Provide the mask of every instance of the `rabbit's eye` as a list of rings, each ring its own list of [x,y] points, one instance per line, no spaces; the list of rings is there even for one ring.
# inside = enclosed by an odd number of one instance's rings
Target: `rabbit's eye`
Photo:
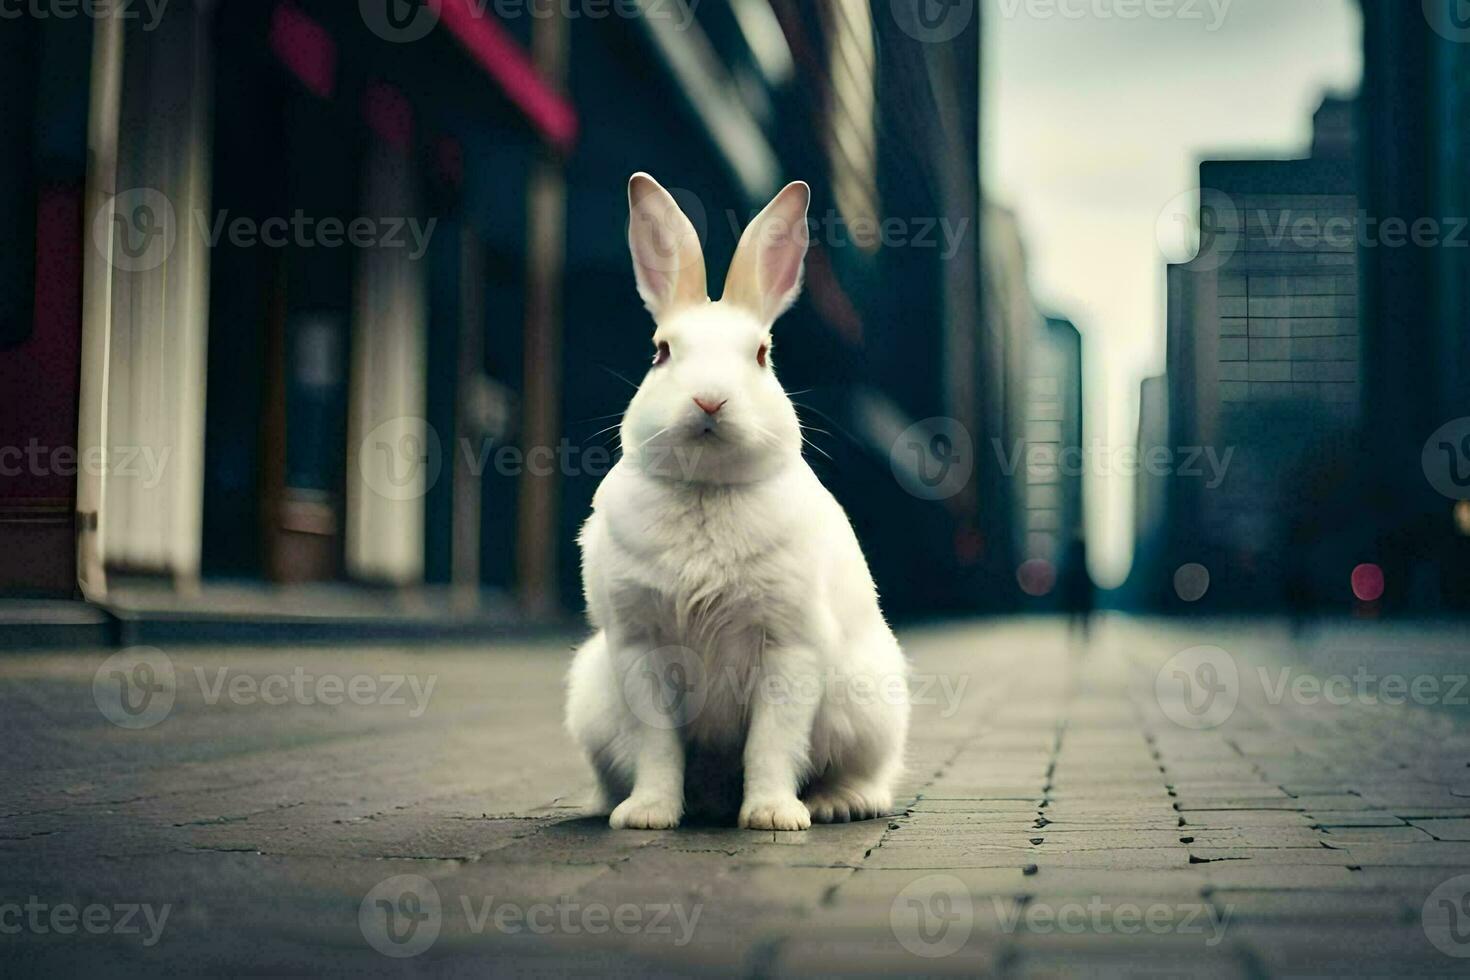
[[[759,366],[764,367],[767,365],[768,345],[762,343],[758,349],[756,358]]]
[[[665,363],[670,357],[670,348],[667,342],[660,342],[657,346],[656,353],[653,360],[653,366],[659,366]]]

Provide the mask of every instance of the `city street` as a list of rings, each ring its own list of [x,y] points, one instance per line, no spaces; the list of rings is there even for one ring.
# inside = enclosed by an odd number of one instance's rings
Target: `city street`
[[[696,825],[665,832],[614,832],[578,811],[591,777],[560,725],[567,643],[443,648],[183,649],[107,661],[113,650],[0,658],[0,717],[7,749],[0,789],[0,916],[8,975],[78,975],[97,969],[147,976],[235,973],[720,975],[915,974],[1268,976],[1463,973],[1470,951],[1470,741],[1466,731],[1470,646],[1455,631],[1345,624],[1291,638],[1286,628],[1113,619],[1099,621],[1085,650],[1058,620],[935,626],[902,633],[914,667],[910,771],[892,818],[782,835]]]

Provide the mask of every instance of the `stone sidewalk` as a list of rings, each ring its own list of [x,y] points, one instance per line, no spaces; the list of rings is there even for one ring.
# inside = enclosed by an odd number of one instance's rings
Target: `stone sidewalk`
[[[905,632],[917,703],[903,809],[891,818],[782,835],[693,826],[667,832],[613,832],[576,809],[591,777],[559,725],[566,646],[459,648],[182,649],[109,661],[109,651],[0,657],[0,728],[7,746],[0,789],[0,934],[7,976],[74,974],[659,975],[961,974],[1137,976],[1464,975],[1470,964],[1470,643],[1453,631],[1344,626],[1293,642],[1278,628],[1108,619],[1085,647],[1051,621],[945,626]]]

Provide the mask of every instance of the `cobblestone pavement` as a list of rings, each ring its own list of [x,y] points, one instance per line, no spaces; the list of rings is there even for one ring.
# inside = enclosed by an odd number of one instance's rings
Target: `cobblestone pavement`
[[[1470,965],[1469,641],[1452,630],[1344,626],[1309,634],[1297,645],[1280,628],[1110,620],[1084,646],[1051,621],[951,626],[906,631],[918,701],[902,807],[892,818],[781,835],[705,826],[665,832],[613,832],[576,809],[591,779],[559,724],[564,644],[460,648],[181,649],[108,661],[109,651],[0,657],[0,723],[7,747],[0,793],[0,935],[8,975],[256,973],[690,975],[920,974],[1269,976],[1463,974]]]

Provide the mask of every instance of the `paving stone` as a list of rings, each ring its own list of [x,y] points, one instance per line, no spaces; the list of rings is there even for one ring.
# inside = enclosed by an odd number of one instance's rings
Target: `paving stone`
[[[840,905],[849,901],[866,901],[876,898],[883,898],[891,902],[900,892],[932,873],[927,871],[877,869],[865,865],[851,874],[827,900],[827,904]],[[1017,896],[1026,894],[1035,876],[1024,875],[1020,865],[1012,867],[976,869],[957,868],[944,870],[944,875],[958,880],[971,896]]]
[[[776,977],[951,976],[968,977],[996,975],[1004,946],[989,936],[971,934],[956,951],[940,956],[919,956],[902,947],[892,935],[875,935],[864,929],[812,929],[779,942],[768,974]],[[925,949],[921,940],[911,940],[920,949]]]
[[[1033,861],[1031,850],[991,848],[969,848],[941,849],[933,847],[890,847],[876,849],[866,858],[863,867],[876,869],[915,870],[929,871],[955,869],[1020,868]]]
[[[1229,801],[1248,800],[1261,800],[1270,801],[1290,799],[1289,795],[1279,787],[1259,782],[1251,783],[1207,784],[1171,783],[1176,797],[1182,801],[1197,802],[1215,800]]]
[[[1380,866],[1423,866],[1445,868],[1470,868],[1470,844],[1432,841],[1427,843],[1399,845],[1395,844],[1350,844],[1346,849],[1352,863],[1361,867]]]
[[[1430,892],[1450,878],[1457,877],[1465,871],[1424,866],[1369,866],[1362,869],[1359,873],[1371,888],[1411,898],[1417,898],[1417,903],[1411,900],[1411,904],[1421,905]]]
[[[1283,810],[1199,810],[1180,814],[1184,827],[1202,829],[1227,829],[1240,830],[1247,833],[1266,828],[1310,828],[1313,822],[1304,814],[1295,811]]]
[[[1203,872],[1212,893],[1241,889],[1254,890],[1269,889],[1290,890],[1360,890],[1373,887],[1362,873],[1349,870],[1346,866],[1272,865],[1267,863],[1220,861],[1196,866]]]
[[[1462,961],[1451,960],[1430,944],[1422,929],[1415,925],[1367,927],[1362,923],[1348,921],[1334,928],[1323,927],[1303,928],[1297,923],[1245,923],[1232,931],[1232,938],[1247,948],[1262,970],[1271,975],[1294,976],[1460,976]]]
[[[1121,849],[1106,851],[1093,851],[1070,852],[1054,855],[1038,851],[1033,861],[1041,868],[1089,869],[1110,868],[1121,870],[1161,870],[1189,867],[1188,851],[1182,846],[1175,848]]]
[[[1464,818],[1442,818],[1440,819],[1414,819],[1410,821],[1413,826],[1422,830],[1438,841],[1470,841],[1470,819]]]
[[[1344,867],[1350,863],[1346,850],[1334,850],[1318,845],[1303,847],[1219,847],[1199,846],[1191,844],[1187,849],[1192,863],[1212,863],[1230,861],[1249,862],[1260,865],[1332,865]]]
[[[1376,892],[1345,892],[1231,889],[1217,893],[1215,900],[1233,926],[1250,922],[1295,923],[1310,929],[1322,922],[1334,924],[1346,921],[1363,921],[1374,925],[1395,924],[1411,924],[1417,920],[1418,911],[1411,903],[1396,895]]]
[[[1335,827],[1325,829],[1322,833],[1322,841],[1330,846],[1345,846],[1354,844],[1375,843],[1402,844],[1427,842],[1435,839],[1429,832],[1416,826],[1391,826],[1387,827]]]
[[[1179,831],[1173,829],[1157,830],[1116,830],[1109,828],[1073,828],[1065,824],[1055,824],[1033,832],[1034,836],[1042,838],[1042,848],[1058,847],[1069,850],[1103,850],[1133,848],[1171,847],[1181,843]]]
[[[96,653],[0,660],[0,712],[14,745],[0,776],[0,895],[109,896],[175,904],[167,957],[116,943],[85,945],[29,934],[7,949],[7,974],[398,973],[364,942],[357,916],[365,894],[388,877],[410,873],[430,879],[448,906],[434,949],[405,965],[417,973],[631,975],[1248,975],[1457,973],[1419,927],[1427,897],[1447,879],[1470,872],[1470,727],[1462,717],[1404,707],[1267,704],[1247,684],[1235,717],[1219,730],[1183,730],[1154,701],[1153,677],[1173,652],[1205,641],[1230,647],[1248,676],[1302,654],[1280,635],[1274,644],[1229,625],[1136,624],[1109,620],[1087,659],[1071,660],[1061,632],[1045,622],[921,629],[904,638],[918,671],[978,678],[956,716],[917,710],[898,814],[886,819],[775,835],[706,824],[656,832],[614,832],[577,809],[590,775],[559,724],[565,648],[543,644],[485,649],[178,650],[176,660],[187,676],[176,713],[156,729],[128,733],[99,718],[90,695]],[[295,707],[210,709],[191,679],[195,665],[261,677],[302,666],[319,673],[406,670],[440,679],[423,716]],[[462,901],[541,909],[671,906],[701,916],[687,944],[652,930],[600,937],[559,925],[547,936],[477,927]],[[893,910],[932,893],[938,879],[968,900],[969,932],[949,956],[919,955],[901,943]],[[1466,656],[1462,646],[1428,632],[1377,653],[1375,625],[1346,647],[1335,633],[1310,650],[1313,674],[1335,671],[1341,657],[1376,665],[1432,649],[1436,657]],[[1182,910],[1207,908],[1227,919],[1217,945],[1179,927]],[[1173,914],[1172,930],[1120,932],[1135,908]]]
[[[1089,869],[1046,865],[1038,868],[1037,874],[1026,876],[1023,893],[1038,897],[1082,897],[1105,894],[1121,896],[1167,899],[1201,898],[1208,881],[1199,865],[1161,870]]]
[[[1008,964],[1007,975],[1024,978],[1052,978],[1078,976],[1098,978],[1130,978],[1162,976],[1198,978],[1202,980],[1244,980],[1255,975],[1247,961],[1237,951],[1231,950],[1203,959],[1188,952],[1165,955],[1141,952],[1132,953],[1093,949],[1077,949],[1069,952],[1029,949],[1018,953]]]
[[[916,813],[932,812],[949,814],[976,813],[1006,813],[1029,812],[1039,807],[1044,800],[1044,794],[1018,797],[942,796],[931,798],[926,793],[917,799],[907,808]]]
[[[1187,826],[1177,830],[1180,842],[1199,847],[1227,848],[1233,847],[1280,848],[1320,847],[1331,840],[1323,832],[1304,827],[1269,826],[1265,827],[1218,829]]]

